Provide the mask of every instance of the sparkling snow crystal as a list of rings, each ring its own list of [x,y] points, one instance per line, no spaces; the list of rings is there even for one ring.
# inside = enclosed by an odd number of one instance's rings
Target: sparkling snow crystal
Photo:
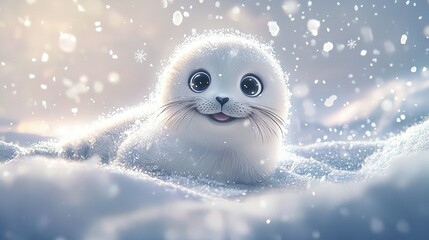
[[[406,44],[408,36],[407,38],[407,35],[403,34],[400,39],[400,43],[404,45],[405,44]]]
[[[134,57],[136,61],[136,62],[143,63],[143,61],[146,61],[146,58],[147,54],[142,50],[137,50],[135,53]]]
[[[273,36],[277,36],[279,32],[279,30],[280,30],[278,25],[276,21],[269,21],[267,24],[267,25],[269,29],[270,34]]]
[[[72,52],[75,50],[76,46],[76,38],[74,35],[67,33],[60,33],[59,40],[59,45],[60,49],[64,52]]]
[[[324,105],[327,107],[332,107],[334,104],[335,100],[337,100],[337,96],[335,95],[331,95],[330,97],[325,100]]]
[[[181,12],[179,11],[175,11],[173,14],[173,19],[172,17],[173,24],[177,26],[181,25],[181,24],[183,20],[183,16]]]
[[[318,31],[320,27],[320,21],[315,19],[310,19],[307,23],[307,27],[308,29],[311,34],[311,35],[316,36],[318,35]]]
[[[332,42],[326,42],[323,46],[323,51],[326,52],[330,52],[333,48],[334,47]]]
[[[348,39],[347,45],[350,49],[354,49],[357,45],[356,40],[350,39],[349,41]]]

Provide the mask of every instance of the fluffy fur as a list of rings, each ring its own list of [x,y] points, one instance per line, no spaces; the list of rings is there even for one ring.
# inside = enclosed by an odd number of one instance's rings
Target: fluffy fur
[[[119,149],[118,161],[126,165],[140,168],[149,165],[156,166],[170,173],[198,175],[224,181],[247,183],[257,182],[273,172],[281,153],[283,140],[288,125],[290,102],[290,94],[287,87],[287,79],[270,47],[257,41],[253,37],[241,34],[218,32],[189,38],[185,43],[178,47],[160,76],[156,103],[158,111],[151,125],[146,123],[134,127],[127,138]],[[259,77],[263,85],[263,92],[258,97],[248,97],[240,90],[240,80],[247,74],[253,74]],[[191,74],[202,69],[211,75],[211,84],[205,92],[197,93],[190,90],[189,81]],[[233,121],[223,122],[215,121],[210,116],[220,112],[230,117]],[[215,97],[228,97],[229,101],[222,106]]]
[[[63,140],[56,144],[39,145],[21,152],[22,155],[58,155],[69,159],[84,160],[96,155],[100,157],[104,163],[114,163],[141,170],[158,169],[171,174],[201,176],[225,182],[250,183],[261,181],[273,172],[281,155],[284,138],[289,121],[290,95],[286,76],[277,61],[271,48],[250,36],[230,31],[218,31],[188,38],[182,45],[178,46],[160,75],[157,88],[149,103],[115,114],[111,118],[98,122],[92,133],[78,134],[77,138],[70,140]],[[245,94],[240,84],[243,78],[250,74],[259,78],[262,91],[259,95],[251,96]],[[211,77],[209,86],[203,91],[197,92],[190,88],[190,79],[195,72],[204,70]]]

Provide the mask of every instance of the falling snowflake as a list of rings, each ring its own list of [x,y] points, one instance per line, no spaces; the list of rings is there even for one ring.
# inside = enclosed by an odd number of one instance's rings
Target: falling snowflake
[[[142,50],[137,50],[135,53],[134,57],[136,61],[136,62],[143,63],[143,61],[146,61],[146,58],[147,54]]]
[[[356,40],[350,39],[349,41],[348,39],[347,45],[350,49],[354,49],[357,45]]]

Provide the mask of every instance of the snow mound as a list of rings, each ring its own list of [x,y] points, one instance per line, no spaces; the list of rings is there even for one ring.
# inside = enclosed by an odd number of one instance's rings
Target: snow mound
[[[4,161],[9,160],[15,157],[17,153],[22,151],[19,147],[10,143],[7,143],[0,141],[0,162]]]
[[[429,120],[411,128],[402,134],[382,142],[363,143],[351,143],[337,142],[298,147],[288,147],[288,154],[276,173],[267,183],[256,186],[231,185],[206,181],[200,179],[169,176],[153,172],[138,172],[100,163],[100,159],[94,158],[83,162],[79,162],[56,158],[36,157],[22,157],[0,164],[0,235],[6,239],[128,239],[156,238],[171,239],[329,239],[421,239],[429,233],[427,226],[429,219],[429,193],[427,189],[429,166]],[[14,145],[0,143],[0,153],[10,159],[19,150]]]

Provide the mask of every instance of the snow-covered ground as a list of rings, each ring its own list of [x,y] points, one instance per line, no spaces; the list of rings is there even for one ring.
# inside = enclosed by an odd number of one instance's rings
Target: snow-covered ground
[[[319,144],[303,147],[289,147],[285,158],[275,175],[265,183],[255,186],[249,186],[215,183],[208,180],[139,172],[123,169],[110,165],[100,165],[97,158],[82,162],[40,157],[23,157],[2,163],[0,167],[0,235],[5,239],[310,239],[424,239],[429,233],[427,226],[429,219],[429,191],[427,185],[429,181],[429,120],[408,129],[402,134],[378,143],[333,142],[328,144]],[[16,151],[10,145],[2,144],[0,152]]]

